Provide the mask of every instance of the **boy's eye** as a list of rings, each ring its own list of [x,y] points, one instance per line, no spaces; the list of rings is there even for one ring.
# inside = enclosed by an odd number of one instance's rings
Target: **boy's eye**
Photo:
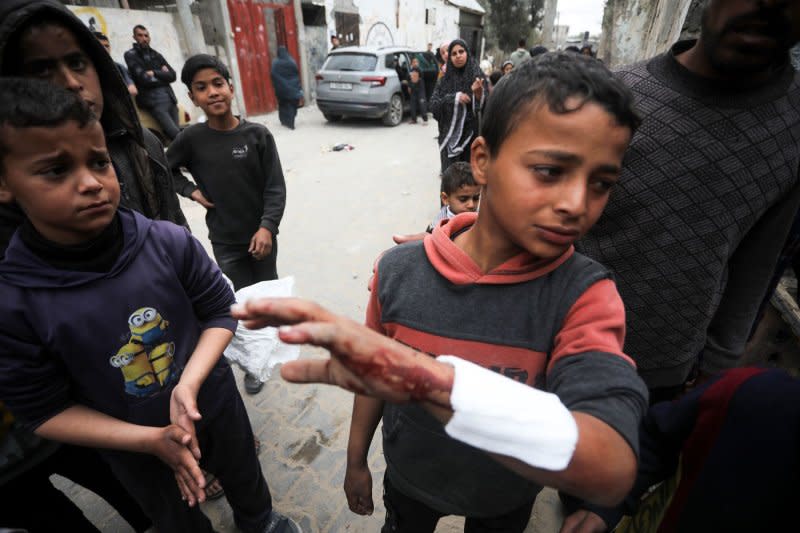
[[[99,170],[107,170],[111,165],[111,160],[108,158],[102,158],[94,161],[93,164],[94,169]]]
[[[67,171],[67,167],[64,165],[53,165],[40,170],[38,174],[44,177],[49,180],[55,180],[59,179],[65,175]]]
[[[77,71],[81,71],[85,70],[87,66],[87,62],[85,58],[78,56],[69,59],[67,63],[68,67],[72,70]]]
[[[590,187],[597,192],[604,193],[608,192],[613,188],[616,183],[616,180],[604,179],[597,179],[590,182]]]
[[[541,165],[539,166],[534,166],[533,171],[538,175],[542,177],[547,180],[551,180],[557,178],[563,174],[563,169],[559,167],[553,166],[545,166]]]
[[[457,200],[462,203],[465,203],[470,200],[470,197],[468,196],[461,196],[457,197]]]

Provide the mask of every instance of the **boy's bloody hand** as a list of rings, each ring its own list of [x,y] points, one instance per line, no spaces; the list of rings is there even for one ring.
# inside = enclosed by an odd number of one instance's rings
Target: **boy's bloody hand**
[[[182,428],[176,425],[170,425],[163,428],[157,428],[152,440],[148,444],[149,452],[156,456],[173,470],[182,498],[191,506],[205,501],[205,479],[197,461],[188,447],[192,437]]]
[[[355,513],[361,515],[372,515],[374,508],[372,496],[372,478],[369,468],[366,464],[355,466],[348,463],[344,481],[344,488],[350,510]]]
[[[291,328],[281,328],[279,335],[282,341],[291,344],[311,344],[329,349],[332,358],[323,360],[301,360],[285,363],[281,369],[281,376],[288,381],[300,383],[324,383],[336,385],[350,391],[397,403],[412,401],[428,402],[443,408],[450,408],[450,396],[454,375],[453,367],[437,361],[428,355],[416,351],[353,321],[331,313],[313,302],[290,298],[265,298],[234,306],[232,316],[245,322],[245,326],[252,329],[293,324]]]
[[[271,253],[273,245],[272,236],[271,232],[267,229],[262,227],[255,233],[251,239],[248,251],[253,257],[254,259],[259,260],[263,259]]]

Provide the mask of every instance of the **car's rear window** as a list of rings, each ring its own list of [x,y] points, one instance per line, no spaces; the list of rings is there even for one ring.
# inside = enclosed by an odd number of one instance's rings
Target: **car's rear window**
[[[424,52],[410,52],[411,57],[417,58],[420,64],[420,68],[424,71],[438,71],[438,65],[436,64],[435,57],[432,53]]]
[[[334,54],[329,56],[323,68],[325,70],[354,71],[374,71],[378,59],[375,55],[352,53],[341,54]]]

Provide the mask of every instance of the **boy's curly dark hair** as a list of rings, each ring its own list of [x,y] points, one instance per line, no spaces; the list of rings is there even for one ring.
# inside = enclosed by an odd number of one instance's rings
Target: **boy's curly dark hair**
[[[464,162],[455,162],[448,167],[441,176],[441,191],[448,195],[455,193],[463,186],[472,186],[476,185],[473,176],[470,163]]]
[[[598,60],[587,56],[566,52],[548,52],[525,62],[500,79],[488,100],[482,122],[481,134],[485,139],[491,153],[496,154],[505,139],[510,135],[534,105],[545,104],[552,113],[565,114],[579,110],[587,103],[596,103],[612,115],[618,124],[635,132],[641,120],[635,109],[633,94],[625,84],[617,78]]]
[[[79,98],[75,93],[45,81],[26,78],[0,77],[0,162],[8,155],[9,148],[5,142],[5,126],[10,126],[14,128],[53,127],[59,126],[71,120],[75,121],[82,127],[97,119],[86,103]]]
[[[222,61],[212,55],[206,54],[197,54],[188,58],[184,64],[181,73],[181,80],[191,93],[191,85],[194,77],[199,70],[209,68],[214,70],[220,74],[226,81],[230,82],[230,74],[228,69]]]

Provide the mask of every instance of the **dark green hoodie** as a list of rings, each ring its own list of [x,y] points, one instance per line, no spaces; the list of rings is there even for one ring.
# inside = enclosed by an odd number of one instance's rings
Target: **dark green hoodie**
[[[72,31],[83,49],[91,59],[98,74],[103,92],[104,106],[101,122],[105,133],[109,151],[121,186],[121,204],[154,219],[168,220],[186,226],[186,220],[180,208],[162,146],[152,133],[142,127],[126,86],[111,57],[84,24],[64,6],[55,0],[1,0],[0,5],[0,76],[18,75],[14,70],[18,59],[8,45],[18,35],[20,30],[34,20],[52,19],[61,23]],[[0,258],[4,253],[10,238],[25,216],[17,205],[0,204]]]

